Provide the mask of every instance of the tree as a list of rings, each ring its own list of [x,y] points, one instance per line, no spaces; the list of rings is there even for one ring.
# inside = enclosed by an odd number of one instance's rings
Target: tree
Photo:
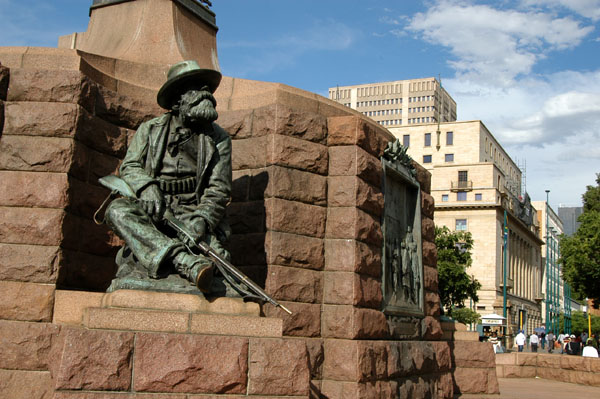
[[[563,268],[563,278],[571,286],[574,297],[581,300],[587,298],[593,299],[596,309],[600,303],[600,174],[596,174],[596,186],[587,186],[587,190],[583,197],[583,212],[578,219],[580,225],[576,233],[572,237],[561,236],[560,247],[561,256],[559,260]]]
[[[472,265],[471,251],[473,244],[471,233],[462,231],[452,232],[445,226],[435,228],[435,241],[438,253],[438,283],[441,302],[450,317],[454,317],[453,312],[454,307],[464,307],[465,301],[470,298],[476,303],[478,299],[477,291],[481,288],[481,284],[471,275],[465,270]],[[476,316],[468,315],[464,314],[467,318],[472,318]]]

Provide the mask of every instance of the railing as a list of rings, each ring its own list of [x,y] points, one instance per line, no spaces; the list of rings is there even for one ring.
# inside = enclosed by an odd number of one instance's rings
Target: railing
[[[471,191],[473,188],[473,182],[470,180],[466,181],[452,181],[451,184],[451,191]]]

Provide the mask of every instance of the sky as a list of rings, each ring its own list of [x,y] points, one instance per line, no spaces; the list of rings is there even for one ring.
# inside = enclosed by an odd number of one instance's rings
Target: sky
[[[551,206],[579,206],[587,185],[595,185],[595,174],[600,172],[600,13],[600,0],[303,0],[211,0],[219,28],[217,42],[220,66],[224,75],[255,80],[278,82],[326,96],[329,87],[428,77],[441,77],[443,85],[457,103],[458,120],[482,120],[512,158],[525,169],[527,191],[533,200],[544,200],[549,189]],[[86,30],[90,0],[54,0],[50,2],[27,0],[0,0],[0,46],[22,45],[56,47],[58,36]]]

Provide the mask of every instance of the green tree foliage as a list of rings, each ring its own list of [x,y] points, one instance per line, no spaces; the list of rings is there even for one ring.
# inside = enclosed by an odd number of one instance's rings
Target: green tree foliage
[[[578,335],[584,332],[588,332],[588,316],[581,311],[573,311],[571,314],[571,333]],[[600,333],[600,316],[591,315],[591,327],[592,333]],[[564,326],[564,314],[561,312],[559,322],[559,331],[565,331]]]
[[[580,225],[576,233],[570,237],[561,236],[560,246],[561,256],[560,261],[563,268],[563,277],[571,286],[574,297],[578,299],[590,298],[594,300],[595,308],[600,304],[600,174],[597,174],[596,186],[587,186],[587,190],[583,196],[583,212],[578,219]]]
[[[452,318],[459,322],[467,325],[470,324],[476,324],[480,321],[481,315],[475,311],[467,307],[454,307],[451,312]]]
[[[470,298],[476,303],[478,300],[477,291],[480,289],[481,285],[473,276],[468,274],[466,269],[472,265],[471,251],[473,244],[473,240],[470,232],[453,232],[445,227],[435,227],[435,241],[438,253],[438,281],[440,297],[443,309],[445,308],[449,316],[453,317],[453,308],[458,307],[464,307],[465,301]]]

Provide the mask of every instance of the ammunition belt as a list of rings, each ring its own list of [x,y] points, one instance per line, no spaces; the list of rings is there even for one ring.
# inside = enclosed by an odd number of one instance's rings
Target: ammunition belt
[[[168,180],[158,179],[160,189],[163,193],[173,195],[191,193],[195,191],[196,181],[196,177],[189,177],[182,179],[174,179]]]

